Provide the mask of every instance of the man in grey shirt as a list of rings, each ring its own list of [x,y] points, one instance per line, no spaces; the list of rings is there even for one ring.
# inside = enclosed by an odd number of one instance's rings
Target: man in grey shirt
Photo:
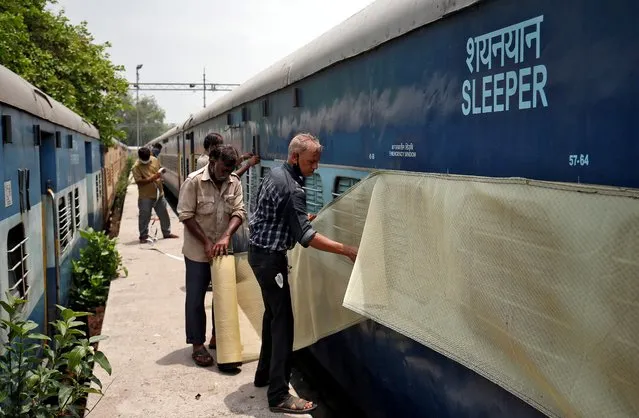
[[[199,156],[196,162],[196,171],[208,165],[210,152],[215,148],[223,144],[224,142],[222,135],[215,132],[214,133],[210,133],[205,137],[203,145],[204,147],[204,153]],[[236,170],[235,173],[239,178],[252,166],[259,164],[260,160],[259,156],[249,153],[245,153],[240,158],[240,163],[244,161],[248,160],[248,163]]]

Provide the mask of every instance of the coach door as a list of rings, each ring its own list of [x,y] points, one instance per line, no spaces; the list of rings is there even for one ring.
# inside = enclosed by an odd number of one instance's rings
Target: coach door
[[[194,171],[195,171],[196,165],[195,145],[194,136],[194,132],[190,132],[189,135],[189,145],[190,149],[189,158],[190,163],[189,172]]]
[[[179,134],[177,135],[176,135],[177,157],[178,171],[177,169],[178,181],[178,190],[181,186],[182,182],[184,178],[183,172],[184,170],[184,165],[182,159],[184,154],[182,148],[183,142],[181,139]]]
[[[60,300],[59,259],[59,246],[57,245],[59,233],[58,216],[58,198],[55,192],[57,185],[57,173],[56,148],[62,146],[61,132],[52,133],[41,131],[41,143],[39,148],[40,166],[40,187],[42,199],[43,252],[46,265],[45,284],[46,323],[56,319],[56,305]],[[51,333],[53,329],[47,328],[47,332]],[[60,218],[60,223],[67,222]]]

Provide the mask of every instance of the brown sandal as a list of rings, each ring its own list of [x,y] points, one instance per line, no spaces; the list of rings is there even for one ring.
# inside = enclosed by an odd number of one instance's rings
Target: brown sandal
[[[209,352],[203,347],[192,353],[192,358],[197,365],[203,367],[207,367],[213,365],[214,361]]]
[[[305,400],[301,398],[296,397],[289,395],[290,396],[278,405],[269,407],[270,411],[276,413],[301,414],[305,414],[316,409],[317,405],[310,401]],[[308,408],[305,408],[307,403],[310,403],[312,406]]]

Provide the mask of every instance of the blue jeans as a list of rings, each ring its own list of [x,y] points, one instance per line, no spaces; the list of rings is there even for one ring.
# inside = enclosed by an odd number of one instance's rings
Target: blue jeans
[[[139,218],[139,227],[140,239],[144,239],[148,237],[148,227],[151,217],[151,212],[153,208],[160,220],[160,224],[163,235],[165,237],[171,234],[171,230],[170,219],[167,211],[166,202],[163,196],[158,199],[138,198]]]

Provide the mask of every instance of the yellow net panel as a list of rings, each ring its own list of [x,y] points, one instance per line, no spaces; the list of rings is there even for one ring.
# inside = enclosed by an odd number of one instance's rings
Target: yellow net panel
[[[639,416],[639,211],[639,191],[508,179],[495,179],[382,172],[368,177],[321,211],[314,224],[318,231],[339,241],[360,246],[359,258],[354,266],[344,257],[298,247],[289,253],[290,275],[296,325],[296,350],[360,321],[363,315],[413,339],[474,370],[552,416],[617,417]],[[239,305],[252,328],[253,337],[260,335],[262,307],[259,288],[243,255],[236,256]],[[243,341],[244,346],[259,352],[259,343]]]

